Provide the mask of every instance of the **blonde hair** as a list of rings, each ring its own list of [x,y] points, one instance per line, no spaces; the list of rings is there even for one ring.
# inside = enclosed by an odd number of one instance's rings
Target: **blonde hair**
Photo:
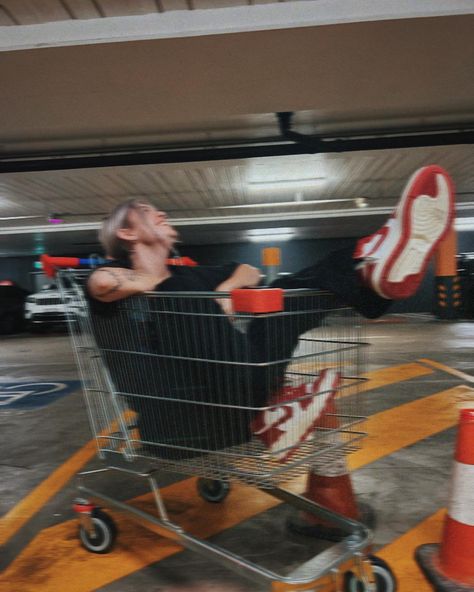
[[[134,199],[130,199],[115,207],[109,215],[103,220],[101,229],[99,231],[99,240],[105,250],[106,256],[117,259],[128,257],[129,253],[129,247],[128,243],[117,236],[117,233],[120,228],[128,228],[130,224],[128,219],[130,211],[137,209],[139,205],[147,204],[146,200]]]

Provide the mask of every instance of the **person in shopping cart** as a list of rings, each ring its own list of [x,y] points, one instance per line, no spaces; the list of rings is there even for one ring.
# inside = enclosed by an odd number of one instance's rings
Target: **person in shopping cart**
[[[392,216],[376,233],[356,241],[352,247],[336,251],[315,264],[293,274],[278,279],[270,286],[287,289],[306,288],[327,290],[367,318],[377,318],[387,311],[392,301],[409,297],[418,289],[434,251],[450,228],[454,210],[454,192],[451,177],[441,168],[432,164],[416,171],[410,179]],[[191,267],[169,266],[167,260],[178,238],[165,213],[144,200],[130,200],[118,206],[103,223],[100,238],[110,260],[90,275],[88,285],[92,311],[99,321],[119,318],[114,315],[117,303],[146,291],[167,292],[228,292],[237,288],[258,286],[261,280],[259,269],[246,264],[232,263],[217,267]],[[138,396],[130,404],[142,417],[140,427],[147,442],[160,437],[159,432],[174,430],[178,435],[174,445],[186,447],[191,440],[193,450],[219,449],[250,438],[252,430],[261,434],[270,433],[271,413],[254,418],[251,414],[244,415],[239,409],[203,407],[191,426],[187,414],[190,407],[171,407],[160,401],[161,414],[157,414],[155,402],[149,395],[139,401]],[[168,359],[166,370],[168,388],[171,375],[176,390],[186,388],[185,378],[200,382],[204,400],[210,403],[241,406],[262,406],[280,387],[285,365],[279,366],[273,376],[252,374],[253,398],[235,388],[225,388],[231,381],[222,377],[218,380],[212,372],[200,370],[197,365]],[[209,316],[210,330],[204,329],[195,347],[200,348],[195,357],[205,360],[218,351],[231,350],[236,360],[249,359],[249,342],[252,361],[258,361],[266,328],[262,321],[253,323],[245,335],[219,317],[219,325],[212,325],[213,310]],[[145,364],[141,342],[147,342],[148,352],[159,346],[165,354],[179,336],[169,324],[157,329],[153,335],[139,336],[128,349],[128,360],[132,350],[138,352],[135,364],[141,375],[134,378],[148,394],[151,380],[161,381],[148,358]],[[300,333],[313,328],[307,324],[315,321],[314,316],[296,325],[287,323],[280,328],[286,339],[266,343],[265,359],[289,359]],[[284,418],[278,418],[281,433],[294,440],[286,443],[288,448],[307,436],[308,430],[315,425],[325,405],[307,409],[315,416],[307,420],[304,410]],[[119,390],[132,392],[123,371],[127,361],[117,353],[106,360],[115,368],[111,376],[121,384]],[[338,387],[338,376],[325,370],[312,387],[317,391],[326,392],[328,398]],[[121,327],[116,332],[114,339],[132,339],[133,329]],[[99,346],[110,348],[111,331],[102,331]],[[231,314],[229,299],[219,299],[212,304]],[[218,333],[222,342],[210,344],[209,334]],[[116,343],[115,352],[123,351],[124,347]],[[291,422],[295,425],[282,427],[281,421]]]

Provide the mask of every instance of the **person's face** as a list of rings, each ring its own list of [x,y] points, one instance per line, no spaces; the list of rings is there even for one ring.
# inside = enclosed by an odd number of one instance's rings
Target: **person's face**
[[[144,202],[138,205],[130,211],[128,216],[129,228],[132,240],[148,245],[161,244],[167,248],[171,248],[178,238],[178,233],[169,223],[166,213],[158,210],[150,204]]]

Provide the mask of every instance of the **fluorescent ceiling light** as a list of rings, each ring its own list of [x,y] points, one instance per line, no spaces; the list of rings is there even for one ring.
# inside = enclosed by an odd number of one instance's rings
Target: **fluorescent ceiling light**
[[[320,199],[316,200],[299,200],[280,202],[268,202],[260,203],[244,204],[221,206],[215,206],[209,209],[215,209],[254,208],[277,207],[282,206],[286,207],[318,204],[344,202],[353,202],[355,199]]]
[[[278,228],[254,229],[248,231],[247,234],[248,237],[251,242],[281,242],[289,240],[295,236],[295,230],[292,228],[283,228],[282,227]]]
[[[16,220],[27,219],[39,218],[43,218],[43,216],[37,215],[25,215],[21,216],[16,216],[0,217],[0,221]]]
[[[246,232],[250,236],[254,236],[259,235],[263,233],[268,234],[274,234],[289,233],[294,232],[294,228],[288,227],[276,227],[272,228],[261,228],[251,229]]]
[[[454,225],[455,229],[458,231],[465,231],[474,230],[474,217],[468,217],[464,218],[456,218]]]
[[[261,189],[272,188],[270,189],[289,186],[293,188],[311,187],[311,184],[325,180],[326,180],[326,177],[306,177],[308,178],[286,179],[267,180],[257,181],[248,181],[247,185],[252,188],[257,188]]]
[[[359,208],[364,208],[369,206],[367,199],[363,197],[358,197],[354,199],[355,205]]]
[[[282,242],[288,241],[294,237],[296,233],[289,233],[285,234],[281,234],[263,235],[259,236],[255,236],[249,237],[249,240],[254,243]]]

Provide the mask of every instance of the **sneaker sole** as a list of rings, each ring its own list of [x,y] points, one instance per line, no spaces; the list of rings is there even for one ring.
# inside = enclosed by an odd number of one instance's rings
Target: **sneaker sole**
[[[312,402],[303,412],[304,417],[302,423],[297,426],[297,431],[294,426],[287,432],[275,443],[272,451],[279,462],[287,462],[298,451],[300,447],[310,436],[327,411],[328,408],[332,403],[339,387],[341,383],[341,377],[340,373],[332,370],[325,369],[321,371],[320,378],[317,385],[318,391],[313,394]],[[277,450],[284,450],[278,453]]]
[[[410,179],[400,201],[388,233],[382,247],[383,251],[376,262],[369,266],[368,270],[373,288],[384,298],[393,299],[407,298],[415,293],[421,282],[432,254],[450,228],[454,211],[454,188],[450,177],[442,168],[432,165],[418,170]]]

